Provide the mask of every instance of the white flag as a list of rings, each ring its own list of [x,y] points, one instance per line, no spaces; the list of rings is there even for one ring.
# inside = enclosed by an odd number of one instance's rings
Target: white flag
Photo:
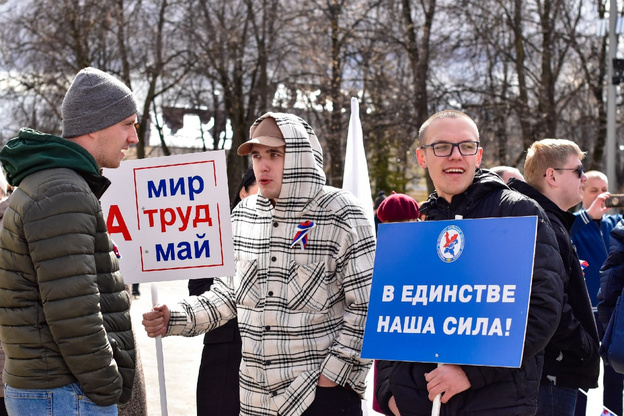
[[[370,185],[367,162],[363,141],[363,135],[361,123],[359,115],[359,102],[354,96],[351,100],[351,114],[348,133],[343,178],[343,189],[350,191],[359,199],[372,226],[374,227],[374,219],[373,202]]]

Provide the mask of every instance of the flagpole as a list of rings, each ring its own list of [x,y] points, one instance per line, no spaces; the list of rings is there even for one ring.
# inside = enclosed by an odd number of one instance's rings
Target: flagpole
[[[347,190],[354,194],[361,204],[370,223],[374,228],[374,215],[372,194],[370,184],[367,160],[363,140],[363,132],[359,112],[359,103],[357,98],[351,97],[351,111],[345,156],[344,172],[343,177],[343,189]]]
[[[618,416],[617,414],[605,406],[603,404],[603,411],[602,415],[614,416]],[[587,392],[581,388],[578,388],[578,391],[585,395],[587,398],[588,396],[588,392]],[[606,411],[609,413],[604,413],[604,411]]]

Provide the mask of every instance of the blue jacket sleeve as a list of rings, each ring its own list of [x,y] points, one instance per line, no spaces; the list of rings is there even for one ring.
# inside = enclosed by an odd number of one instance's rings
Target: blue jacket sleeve
[[[607,258],[600,271],[600,279],[601,287],[599,295],[599,303],[597,307],[600,321],[606,326],[608,323],[618,298],[622,292],[624,285],[624,223],[620,222],[610,233],[610,250]]]

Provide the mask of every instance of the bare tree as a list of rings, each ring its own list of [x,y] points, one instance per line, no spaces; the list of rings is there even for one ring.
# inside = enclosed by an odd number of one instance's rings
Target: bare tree
[[[463,0],[460,15],[470,25],[466,36],[456,43],[456,48],[468,48],[470,59],[463,61],[480,63],[472,73],[491,74],[486,77],[478,76],[471,78],[459,76],[454,77],[460,103],[476,113],[481,122],[492,124],[484,129],[495,137],[498,144],[498,158],[493,158],[491,163],[521,164],[526,150],[533,141],[547,137],[556,137],[558,133],[567,129],[565,125],[560,128],[560,122],[568,111],[568,107],[582,91],[570,75],[578,73],[583,61],[573,57],[574,47],[583,19],[581,1],[545,0],[487,0],[483,1]],[[508,149],[514,149],[514,156],[510,158],[507,154]],[[518,147],[511,145],[519,139],[522,146]]]
[[[56,134],[60,133],[60,106],[68,85],[77,71],[88,66],[94,66],[117,75],[131,88],[131,77],[139,78],[134,87],[147,83],[146,94],[137,93],[137,97],[145,96],[141,115],[144,121],[149,119],[153,102],[156,97],[176,85],[188,72],[188,60],[182,43],[175,36],[177,23],[167,20],[168,16],[181,16],[174,7],[177,1],[107,0],[64,0],[60,2],[46,0],[16,3],[3,23],[1,37],[4,46],[2,56],[6,66],[14,68],[8,81],[11,87],[5,91],[6,97],[16,99],[12,110],[21,112],[19,119],[26,125]],[[142,122],[139,131],[138,157],[144,157],[145,136],[148,123]],[[133,45],[133,54],[128,53],[128,45]]]
[[[371,7],[364,1],[326,0],[315,0],[308,3],[292,12],[292,22],[286,34],[291,39],[291,53],[286,64],[288,78],[284,83],[293,101],[288,106],[304,107],[309,121],[313,124],[326,150],[324,158],[328,182],[332,186],[341,187],[344,162],[344,151],[346,144],[346,124],[348,120],[345,115],[350,107],[350,96],[356,95],[362,89],[361,71],[353,66],[359,52],[356,48],[358,33]]]
[[[198,136],[201,149],[226,149],[231,193],[249,162],[232,151],[247,139],[251,122],[263,112],[277,110],[298,113],[312,123],[325,149],[328,183],[341,187],[349,97],[357,96],[361,102],[366,147],[376,190],[405,190],[424,173],[405,162],[420,125],[431,113],[446,108],[459,108],[469,113],[479,124],[486,151],[484,164],[522,165],[524,150],[536,139],[559,135],[576,141],[589,152],[590,168],[602,168],[607,123],[604,102],[606,38],[593,36],[587,0],[315,0],[305,3],[288,0],[12,0],[0,5],[0,100],[4,114],[12,115],[0,133],[2,140],[23,125],[60,134],[60,105],[69,82],[80,68],[91,65],[115,74],[134,89],[141,102],[138,155],[142,158],[151,120],[158,127],[164,114],[193,113],[202,121]],[[596,11],[603,18],[606,0],[593,0]],[[167,154],[164,132],[158,135]]]
[[[249,127],[260,111],[268,109],[274,94],[275,86],[270,83],[270,72],[273,68],[271,51],[274,47],[279,6],[278,1],[264,0],[260,2],[220,0],[213,1],[191,0],[187,9],[192,16],[187,16],[187,29],[188,39],[194,46],[195,74],[210,81],[215,89],[212,93],[214,98],[216,93],[223,97],[224,111],[232,129],[231,149],[235,150],[241,144],[247,140]],[[243,171],[247,168],[247,159],[239,157],[234,150],[227,155],[228,177],[232,197]]]
[[[374,166],[372,171],[377,189],[405,191],[407,182],[413,180],[410,163],[406,163],[419,127],[435,107],[430,99],[431,77],[430,69],[432,52],[443,37],[434,31],[437,2],[433,0],[416,2],[407,0],[399,2],[383,0],[369,3],[370,7],[359,48],[356,55],[362,57],[361,64],[364,79],[363,102],[368,105],[370,124],[364,118],[371,143],[366,150],[373,155]]]
[[[155,117],[157,108],[155,101],[158,97],[175,87],[185,78],[192,68],[190,54],[186,47],[186,43],[183,35],[178,35],[181,31],[183,12],[186,5],[183,1],[167,0],[154,0],[150,2],[138,0],[135,13],[130,14],[138,27],[142,28],[141,32],[137,31],[137,36],[130,37],[135,52],[131,60],[127,53],[122,61],[124,68],[130,68],[131,72],[141,74],[141,81],[147,84],[141,114],[141,120],[138,130],[137,158],[145,157],[146,136],[151,112],[153,107]],[[118,34],[123,34],[123,29],[127,26],[129,18],[124,18],[123,9],[117,9],[118,23]],[[161,130],[159,128],[159,137],[161,146],[165,155],[170,153]],[[125,36],[119,35],[119,48],[122,52],[126,50],[124,43]],[[117,0],[122,8],[124,0]]]
[[[111,45],[114,41],[109,30],[111,21],[107,1],[87,0],[83,1],[71,0],[56,1],[48,0],[35,1],[13,2],[0,18],[0,40],[2,47],[0,54],[3,67],[9,71],[3,93],[4,97],[10,104],[13,119],[24,125],[58,134],[60,133],[60,104],[69,83],[78,70],[95,62],[114,62]]]
[[[604,170],[604,150],[607,134],[606,130],[607,120],[605,90],[605,85],[613,80],[607,80],[607,33],[601,36],[595,36],[595,22],[588,22],[585,31],[570,39],[571,45],[576,55],[579,90],[578,99],[570,102],[571,111],[567,117],[570,121],[569,125],[576,127],[567,132],[583,149],[588,151],[587,170]],[[605,19],[608,2],[603,0],[594,1],[597,12],[596,19]],[[568,18],[565,23],[568,27],[572,27],[576,22]],[[577,122],[581,126],[574,126]]]

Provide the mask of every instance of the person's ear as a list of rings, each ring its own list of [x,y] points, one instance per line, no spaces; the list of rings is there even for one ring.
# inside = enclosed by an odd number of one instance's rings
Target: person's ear
[[[545,179],[548,184],[552,186],[556,186],[557,184],[556,176],[555,173],[555,169],[551,168],[548,168],[546,171],[545,175]]]
[[[417,148],[416,151],[416,155],[418,163],[422,168],[426,169],[427,167],[425,159],[424,150],[425,149]]]
[[[482,159],[483,148],[481,147],[479,147],[477,153],[477,161],[476,166],[477,168],[480,167],[480,166]]]

